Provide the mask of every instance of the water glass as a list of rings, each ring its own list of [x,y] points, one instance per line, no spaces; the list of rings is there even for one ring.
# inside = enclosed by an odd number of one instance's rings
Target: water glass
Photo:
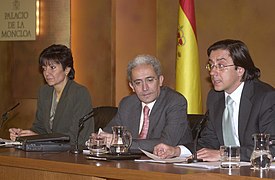
[[[221,158],[220,167],[223,168],[239,168],[240,166],[240,147],[238,146],[221,146],[220,149],[220,154]]]
[[[102,137],[96,137],[98,136],[94,137],[93,137],[86,142],[86,145],[90,151],[91,154],[94,155],[98,155],[108,153],[108,149],[106,143],[107,145],[107,139]]]

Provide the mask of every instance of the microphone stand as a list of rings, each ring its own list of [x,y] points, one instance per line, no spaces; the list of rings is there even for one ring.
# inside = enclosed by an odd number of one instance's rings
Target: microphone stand
[[[197,150],[198,138],[200,133],[204,126],[204,125],[208,119],[208,117],[209,111],[207,111],[202,119],[199,124],[197,130],[196,135],[194,141],[194,152],[192,158],[187,160],[188,163],[192,163],[203,162],[203,159],[198,159],[197,156]]]
[[[269,138],[270,142],[269,140],[269,146],[275,146],[275,135],[270,135],[270,140]]]
[[[3,125],[5,121],[7,121],[9,117],[8,116],[9,113],[18,106],[20,105],[19,101],[17,104],[4,113],[2,115],[2,121],[0,127],[2,127],[2,125]]]
[[[74,154],[79,154],[83,151],[79,149],[78,141],[80,133],[84,126],[84,122],[90,118],[93,117],[94,113],[93,109],[92,111],[91,111],[87,114],[84,116],[79,120],[78,131],[75,142],[75,149],[71,150],[70,152]]]

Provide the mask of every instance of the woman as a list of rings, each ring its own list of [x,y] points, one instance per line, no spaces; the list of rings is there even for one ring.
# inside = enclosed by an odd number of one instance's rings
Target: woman
[[[19,136],[26,136],[51,133],[61,133],[70,136],[70,143],[74,146],[79,127],[79,120],[85,115],[92,111],[92,105],[90,96],[88,90],[83,86],[73,81],[75,74],[73,66],[73,57],[70,49],[63,45],[56,45],[54,44],[43,50],[39,58],[39,62],[46,84],[40,89],[37,104],[36,118],[30,130],[23,130],[19,128],[10,128],[9,130],[11,139],[14,140]],[[84,128],[81,130],[78,141],[80,145],[84,145],[85,141],[89,139],[89,135],[94,131],[94,122],[93,118],[90,118],[84,122]]]

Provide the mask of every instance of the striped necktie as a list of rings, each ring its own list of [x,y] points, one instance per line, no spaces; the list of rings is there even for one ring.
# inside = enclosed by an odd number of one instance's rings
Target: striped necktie
[[[143,111],[144,118],[143,125],[141,131],[139,135],[139,139],[146,139],[147,133],[148,133],[149,125],[149,112],[150,110],[148,106],[144,106]]]

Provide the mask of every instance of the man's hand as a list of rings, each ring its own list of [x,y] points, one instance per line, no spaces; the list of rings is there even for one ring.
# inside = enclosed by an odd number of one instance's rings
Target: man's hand
[[[157,145],[154,148],[154,149],[153,153],[161,158],[165,159],[166,158],[171,158],[177,156],[181,155],[180,154],[180,148],[178,147],[173,147],[162,143]]]
[[[19,128],[11,128],[9,129],[10,135],[10,139],[14,141],[15,141],[17,137],[23,136],[27,136],[36,135],[38,134],[30,130],[23,130]]]
[[[110,147],[112,142],[113,134],[102,131],[98,134],[97,133],[97,137],[100,138],[106,138],[106,146],[109,147]]]
[[[215,150],[206,148],[203,148],[198,151],[197,152],[197,158],[199,159],[203,159],[203,161],[219,161],[220,159],[220,152],[219,150]]]

